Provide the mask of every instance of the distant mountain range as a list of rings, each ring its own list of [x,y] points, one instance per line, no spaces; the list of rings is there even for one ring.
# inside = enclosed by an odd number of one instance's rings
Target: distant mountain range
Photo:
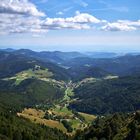
[[[0,51],[13,52],[17,52],[23,54],[27,54],[31,56],[37,55],[38,57],[42,57],[42,58],[47,56],[47,57],[53,61],[55,61],[55,59],[59,59],[56,61],[62,61],[64,58],[64,60],[69,59],[80,57],[84,57],[97,58],[111,58],[118,57],[126,55],[140,55],[140,53],[122,53],[106,52],[75,52],[77,51],[72,52],[68,52],[54,51],[45,51],[37,52],[27,49],[21,49],[17,50],[10,48],[6,48],[8,49],[0,49]]]
[[[139,53],[122,54],[110,53],[103,52],[101,53],[91,53],[93,52],[88,53],[70,52],[61,52],[57,51],[51,52],[35,52],[31,50],[25,49],[15,50],[8,48],[10,49],[6,49],[0,50],[1,64],[0,63],[1,67],[0,70],[5,72],[6,76],[15,73],[28,68],[34,66],[32,65],[38,64],[46,67],[55,73],[54,75],[59,79],[75,79],[80,80],[83,78],[104,76],[109,74],[114,75],[122,76],[134,74],[139,74],[140,63],[140,57]],[[4,76],[4,75],[1,71],[0,76]],[[15,72],[14,71],[14,66],[15,68]],[[31,62],[32,60],[32,63],[28,63]]]

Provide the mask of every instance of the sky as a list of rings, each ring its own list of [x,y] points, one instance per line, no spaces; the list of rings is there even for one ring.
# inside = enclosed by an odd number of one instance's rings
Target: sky
[[[111,52],[115,51],[122,52],[140,51],[140,0],[79,0],[0,0],[0,48],[13,48],[18,49],[22,48],[35,50],[38,51],[46,50],[53,51],[55,50],[60,51],[106,51]]]

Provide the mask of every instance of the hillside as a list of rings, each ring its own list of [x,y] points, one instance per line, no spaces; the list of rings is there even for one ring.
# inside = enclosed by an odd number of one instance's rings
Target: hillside
[[[77,99],[75,102],[71,103],[70,108],[76,109],[77,111],[89,113],[94,114],[107,114],[117,112],[129,112],[134,111],[138,109],[140,109],[140,90],[139,92],[140,84],[140,77],[123,77],[121,78],[104,80],[100,80],[96,82],[93,82],[95,81],[89,83],[87,82],[78,86],[78,87],[74,89],[75,96],[73,97]]]
[[[53,78],[59,80],[67,80],[69,79],[69,75],[65,69],[49,61],[45,62],[42,61],[31,57],[29,56],[18,53],[12,52],[8,52],[0,51],[0,78],[3,78],[13,76],[13,75],[19,73],[17,72],[22,72],[22,71],[35,68],[36,65],[43,69],[47,68],[49,71],[53,73]]]
[[[20,118],[10,113],[5,113],[0,111],[0,139],[3,140],[47,140],[45,139],[54,140],[69,140],[68,136],[59,130],[50,128],[42,125],[39,125],[32,123],[29,121],[22,118]]]
[[[112,74],[100,68],[96,67],[91,67],[87,65],[85,66],[77,66],[69,68],[68,71],[71,77],[71,78],[74,82],[76,81],[80,81],[86,78],[92,78],[90,77],[98,78],[102,78],[107,76],[112,75]]]
[[[74,58],[70,60],[64,62],[63,65],[64,65],[71,68],[76,67],[81,67],[85,66],[92,67],[97,67],[114,75],[125,76],[129,75],[140,74],[139,71],[140,65],[139,61],[140,63],[140,55],[133,55],[130,54],[126,55],[114,58],[96,58],[84,57]]]
[[[116,114],[118,113],[108,116],[104,117],[100,117],[94,121],[94,122],[90,128],[82,132],[78,132],[74,139],[75,140],[98,140],[102,139],[107,140],[139,140],[140,138],[140,113],[138,110],[137,112],[128,114]]]
[[[4,104],[9,107],[14,109],[14,107],[18,109],[23,109],[24,107],[33,106],[40,104],[50,104],[50,105],[54,102],[63,98],[64,94],[64,90],[59,87],[58,84],[54,83],[47,82],[36,79],[29,79],[22,81],[18,86],[14,85],[14,81],[5,81],[1,80],[0,83],[0,100],[1,104]]]
[[[29,50],[13,50],[9,49],[7,50],[0,51],[0,121],[2,122],[0,130],[0,139],[7,140],[21,139],[38,140],[43,140],[47,139],[52,140],[80,140],[101,139],[118,140],[119,137],[122,140],[127,140],[129,137],[134,139],[139,137],[139,121],[137,118],[134,112],[140,109],[140,81],[139,71],[140,63],[140,59],[139,55],[129,55],[118,57],[114,57],[115,54],[111,54],[110,58],[95,58],[75,52],[65,53],[67,52],[36,52]],[[131,135],[134,132],[133,127],[128,127],[134,124],[137,125],[135,135]],[[114,130],[113,124],[116,128]],[[48,135],[49,132],[52,135]]]
[[[0,140],[140,140],[140,0],[48,0],[0,0]]]

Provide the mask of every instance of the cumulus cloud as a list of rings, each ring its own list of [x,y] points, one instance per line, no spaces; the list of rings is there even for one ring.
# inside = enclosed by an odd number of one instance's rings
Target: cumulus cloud
[[[0,32],[3,32],[1,33],[5,32],[5,34],[12,33],[21,33],[34,32],[38,32],[40,31],[41,33],[41,29],[40,22],[41,22],[38,18],[34,17],[27,17],[25,18],[24,16],[18,15],[1,14],[0,14]]]
[[[65,28],[76,29],[89,29],[90,27],[89,23],[90,25],[90,23],[95,24],[102,22],[101,21],[93,16],[86,13],[81,13],[77,12],[76,15],[77,16],[66,18],[47,18],[42,22],[41,26],[43,26],[43,28],[50,29],[61,29]]]
[[[101,21],[95,17],[89,14],[85,13],[81,13],[77,11],[76,14],[76,16],[69,18],[64,19],[66,20],[66,22],[80,23],[100,23]]]
[[[101,28],[102,30],[109,31],[130,31],[139,30],[140,28],[140,20],[136,21],[123,20],[119,20],[117,21],[112,23],[108,23],[102,27]]]
[[[136,30],[136,28],[132,26],[129,26],[125,24],[120,23],[116,22],[118,23],[106,23],[108,24],[104,26],[100,29],[107,31],[131,31]]]
[[[88,24],[97,24],[101,22],[101,21],[93,16],[86,13],[84,13],[76,12],[76,14],[74,17],[64,18],[51,18],[47,17],[41,18],[37,16],[31,15],[28,14],[28,16],[26,15],[14,13],[0,13],[0,32],[3,33],[3,32],[8,33],[44,33],[48,32],[48,30],[68,29],[90,29],[91,27],[92,26]]]
[[[118,20],[118,23],[123,24],[130,26],[137,27],[135,28],[140,28],[140,20],[136,21],[122,20]]]
[[[1,0],[0,5],[0,13],[11,14],[20,14],[24,15],[39,16],[44,16],[46,15],[42,12],[38,10],[37,9],[35,5],[31,3],[26,0]]]
[[[75,16],[71,17],[63,18],[53,18],[47,17],[44,13],[39,11],[34,4],[33,4],[27,0],[1,0],[0,5],[0,34],[19,33],[34,33],[32,34],[39,33],[45,33],[49,30],[72,29],[90,29],[94,27],[94,29],[99,30],[101,29],[105,31],[129,31],[136,30],[140,29],[140,20],[136,21],[120,20],[111,23],[105,20],[99,19],[87,13],[81,13],[78,11],[76,11]]]
[[[39,18],[46,16],[44,13],[39,11],[34,4],[31,3],[27,0],[1,0],[0,5],[0,34],[18,33],[39,32],[45,32],[41,29],[40,22],[41,24],[41,19]]]

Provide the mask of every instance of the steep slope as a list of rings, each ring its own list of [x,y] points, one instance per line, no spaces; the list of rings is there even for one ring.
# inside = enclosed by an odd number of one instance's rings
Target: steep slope
[[[79,81],[83,79],[92,77],[97,78],[101,78],[105,77],[112,74],[110,74],[110,73],[106,71],[101,69],[101,68],[89,66],[88,65],[86,66],[76,66],[68,69],[68,71],[71,76],[73,81]]]
[[[59,87],[58,86],[58,85],[50,83],[51,82],[47,82],[35,79],[28,79],[21,82],[21,84],[15,88],[18,91],[28,96],[26,97],[29,98],[32,102],[36,104],[41,103],[53,103],[53,101],[58,100],[63,97],[64,93],[64,90]]]
[[[7,112],[2,111],[2,113],[0,109],[0,139],[3,140],[69,140],[68,136],[59,130],[50,128],[42,125],[38,125],[30,122],[29,120],[17,117],[17,116],[7,111]]]
[[[100,117],[95,120],[97,121],[94,121],[92,126],[88,129],[87,129],[83,132],[78,132],[75,137],[74,139],[77,140],[102,140],[100,139],[107,140],[139,140],[140,138],[140,113],[138,110],[136,113],[126,114],[115,114],[110,116]]]
[[[2,108],[4,104],[5,105],[9,108],[15,112],[15,110],[22,109],[25,107],[34,106],[40,104],[52,104],[56,101],[60,100],[64,95],[64,90],[60,88],[57,84],[52,83],[43,81],[36,79],[27,79],[23,81],[17,86],[15,85],[13,80],[11,81],[6,81],[0,80],[0,104]]]
[[[94,114],[107,114],[117,112],[127,112],[134,111],[138,109],[140,109],[140,77],[125,77],[121,78],[108,80],[100,80],[96,82],[85,83],[81,85],[74,90],[76,101],[72,103],[71,103],[70,107],[77,110],[77,111],[89,113]]]

